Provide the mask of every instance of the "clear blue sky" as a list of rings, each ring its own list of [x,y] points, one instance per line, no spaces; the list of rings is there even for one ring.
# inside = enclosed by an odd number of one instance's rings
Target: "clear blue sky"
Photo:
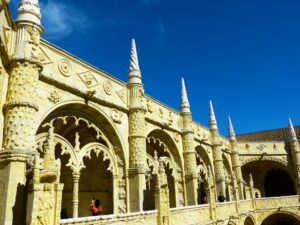
[[[194,119],[204,125],[208,125],[208,100],[212,99],[221,133],[227,136],[227,115],[231,116],[236,133],[243,133],[285,127],[290,116],[296,126],[300,123],[299,86],[300,74],[300,1],[280,0],[157,0],[40,0],[43,13],[43,22],[45,29],[44,38],[122,80],[127,81],[127,73],[129,61],[130,42],[132,37],[136,39],[141,70],[146,93],[178,110],[180,98],[180,78],[184,76]],[[11,8],[14,12],[17,0],[12,0]]]

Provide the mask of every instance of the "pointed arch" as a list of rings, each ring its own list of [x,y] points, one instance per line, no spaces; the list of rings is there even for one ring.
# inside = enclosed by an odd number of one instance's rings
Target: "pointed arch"
[[[73,210],[75,201],[79,202],[79,209],[78,207],[79,216],[85,216],[90,214],[86,209],[86,205],[90,202],[90,195],[92,192],[97,195],[109,204],[104,212],[108,214],[115,213],[123,213],[127,212],[128,200],[128,182],[125,175],[128,164],[128,156],[125,151],[125,145],[122,137],[116,126],[110,116],[100,109],[101,107],[94,103],[84,104],[79,101],[73,101],[54,106],[48,113],[44,115],[43,121],[39,126],[36,137],[45,136],[49,129],[53,129],[56,142],[62,147],[59,155],[64,161],[64,166],[72,168],[72,172],[64,172],[61,181],[67,185],[69,190],[63,191],[63,197],[62,206],[68,207],[69,215],[72,210],[72,204],[68,204],[73,195]],[[79,190],[71,186],[75,185],[75,176],[79,176]],[[69,159],[65,159],[64,155],[70,155]],[[90,175],[95,178],[89,180]],[[72,215],[76,217],[75,213],[75,209]]]

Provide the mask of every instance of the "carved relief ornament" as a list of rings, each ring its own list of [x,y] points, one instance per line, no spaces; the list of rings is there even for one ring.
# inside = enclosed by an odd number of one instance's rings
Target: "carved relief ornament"
[[[61,74],[64,76],[68,77],[72,75],[72,66],[70,62],[69,61],[65,59],[61,59],[58,63],[58,68]]]

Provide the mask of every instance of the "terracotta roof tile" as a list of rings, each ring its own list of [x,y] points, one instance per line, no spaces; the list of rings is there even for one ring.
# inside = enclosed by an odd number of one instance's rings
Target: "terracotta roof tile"
[[[244,134],[237,135],[236,137],[238,141],[283,141],[289,139],[289,132],[288,128],[278,128],[280,129],[269,130],[265,131],[248,133]],[[300,126],[294,126],[296,134],[297,134],[297,138],[300,139]]]

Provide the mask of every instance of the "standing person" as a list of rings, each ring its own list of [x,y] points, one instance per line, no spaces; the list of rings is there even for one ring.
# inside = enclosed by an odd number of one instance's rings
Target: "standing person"
[[[91,204],[89,208],[89,209],[92,213],[93,216],[100,215],[102,213],[102,209],[101,204],[99,199],[96,200],[95,197],[94,197],[91,202]]]
[[[225,202],[225,197],[221,191],[220,194],[218,197],[218,201],[221,202]]]

